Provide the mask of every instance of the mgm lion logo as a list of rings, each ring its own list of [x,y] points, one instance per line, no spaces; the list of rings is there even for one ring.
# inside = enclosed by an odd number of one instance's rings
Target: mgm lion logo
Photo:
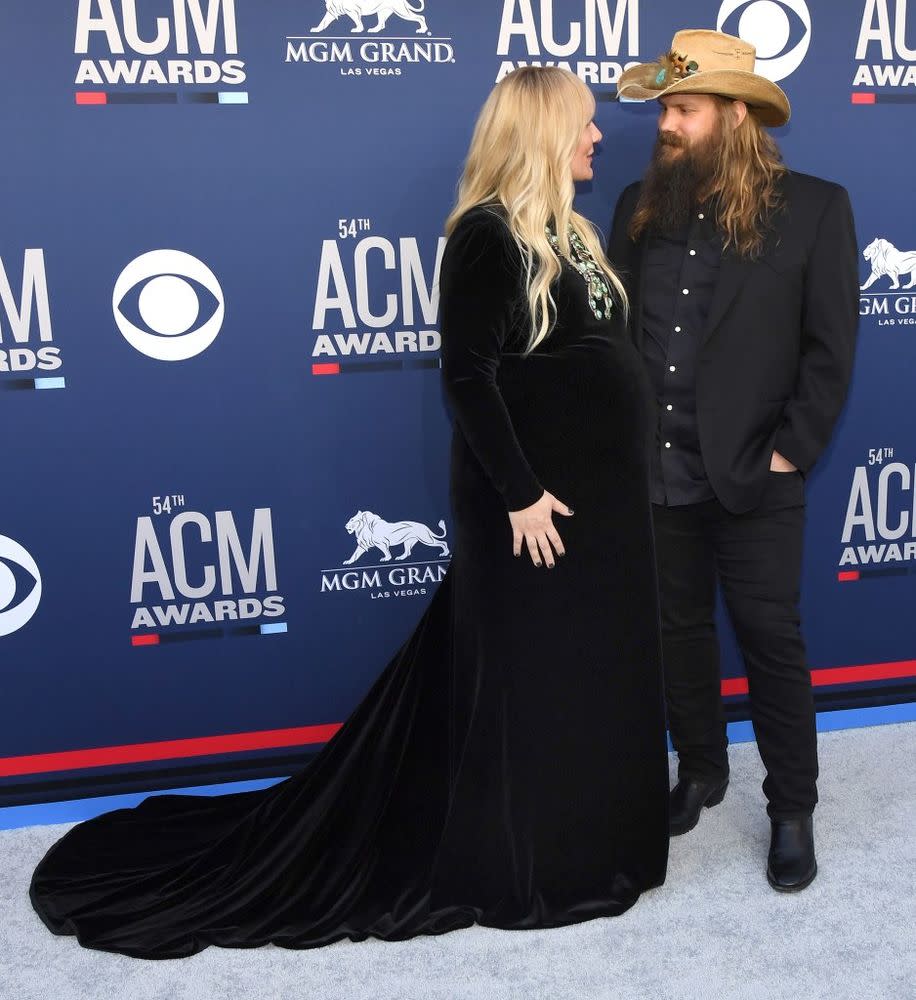
[[[352,555],[343,562],[345,566],[353,563],[372,547],[380,549],[382,553],[381,562],[391,561],[391,546],[404,545],[404,551],[394,558],[400,561],[409,557],[414,546],[418,543],[440,549],[442,558],[450,555],[448,546],[445,542],[446,526],[444,521],[440,519],[439,523],[440,535],[436,535],[431,529],[422,523],[410,521],[388,522],[371,512],[358,511],[346,524],[347,532],[356,536],[357,546]]]
[[[871,263],[871,274],[859,290],[866,290],[881,276],[891,277],[891,289],[901,289],[899,281],[901,275],[910,275],[910,282],[902,288],[909,289],[916,286],[916,251],[899,251],[888,241],[882,238],[875,238],[863,252],[863,257]]]
[[[422,13],[425,8],[425,0],[419,0],[419,6],[413,7],[408,0],[325,0],[326,12],[320,23],[310,30],[317,33],[323,31],[338,18],[345,15],[352,19],[354,26],[350,32],[359,33],[364,31],[362,18],[375,15],[378,19],[377,24],[367,30],[371,33],[382,32],[390,16],[395,15],[405,20],[417,23],[416,34],[429,34],[426,20]]]

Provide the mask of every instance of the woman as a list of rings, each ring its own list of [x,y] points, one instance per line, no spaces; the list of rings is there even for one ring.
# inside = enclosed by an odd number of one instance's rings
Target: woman
[[[646,469],[647,393],[639,361],[624,332],[625,296],[588,223],[572,211],[573,181],[591,178],[594,102],[586,86],[565,70],[521,68],[498,84],[483,108],[473,138],[440,272],[444,386],[455,417],[451,473],[455,539],[452,566],[417,628],[342,729],[305,771],[265,791],[207,798],[160,796],[81,824],[50,850],[32,878],[32,903],[51,931],[75,934],[85,946],[154,958],[187,956],[209,945],[313,947],[346,937],[398,939],[478,924],[508,928],[547,927],[625,911],[645,889],[663,882],[667,855],[667,771]]]

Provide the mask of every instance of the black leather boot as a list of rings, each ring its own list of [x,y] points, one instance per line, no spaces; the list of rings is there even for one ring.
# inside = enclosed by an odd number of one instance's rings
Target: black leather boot
[[[771,841],[768,858],[767,877],[771,887],[782,892],[797,892],[807,887],[813,880],[817,873],[813,834],[813,821],[811,816],[792,819],[771,819]]]
[[[672,836],[681,835],[691,830],[697,825],[702,809],[712,807],[720,803],[724,798],[729,779],[725,777],[724,781],[718,782],[714,781],[710,782],[691,778],[680,781],[670,793],[670,806],[669,831]]]

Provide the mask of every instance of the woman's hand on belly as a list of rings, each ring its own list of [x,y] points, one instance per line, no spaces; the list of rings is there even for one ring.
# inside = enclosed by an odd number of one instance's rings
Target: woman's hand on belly
[[[522,544],[526,546],[534,565],[538,567],[544,563],[551,569],[555,564],[555,556],[565,556],[565,550],[559,534],[554,526],[552,516],[554,512],[567,516],[573,516],[573,510],[545,490],[540,499],[534,504],[521,510],[508,512],[513,534],[513,555],[521,556]]]

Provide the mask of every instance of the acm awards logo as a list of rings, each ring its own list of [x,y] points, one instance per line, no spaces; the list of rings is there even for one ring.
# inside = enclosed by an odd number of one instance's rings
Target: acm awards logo
[[[370,511],[358,510],[345,524],[345,529],[356,545],[350,556],[344,559],[340,567],[321,571],[321,594],[368,591],[372,599],[387,599],[427,595],[429,585],[438,584],[445,577],[451,554],[446,540],[447,530],[444,520],[439,519],[437,532],[422,522],[407,520],[391,522]],[[348,569],[358,563],[358,569]]]
[[[350,77],[399,77],[407,67],[421,64],[432,65],[455,64],[455,54],[451,36],[432,36],[425,12],[425,0],[412,3],[408,0],[310,0],[311,6],[321,18],[304,35],[287,35],[285,63],[336,64],[340,75]],[[412,35],[424,36],[421,41]]]
[[[916,465],[899,461],[895,447],[870,448],[866,462],[854,468],[841,540],[843,547],[839,561],[839,570],[857,570],[860,576],[906,575],[908,565],[916,562]],[[870,572],[869,567],[881,567]],[[851,578],[859,578],[854,571]]]
[[[76,85],[123,85],[155,87],[185,84],[209,84],[236,85],[246,81],[245,63],[237,57],[238,43],[234,0],[133,0],[120,0],[116,10],[114,0],[78,0],[74,53],[81,58],[75,76]]]
[[[855,52],[856,65],[853,87],[886,88],[888,93],[901,96],[907,93],[906,88],[916,88],[916,49],[907,45],[908,29],[907,0],[865,0]],[[875,101],[855,100],[866,95],[853,93],[855,103],[876,103]],[[911,91],[910,100],[916,100],[916,93]]]
[[[130,588],[132,611],[131,630],[152,629],[220,623],[250,623],[282,617],[286,612],[284,595],[279,594],[271,508],[257,508],[245,514],[227,509],[208,512],[187,510],[184,494],[152,498],[152,513],[137,517]]]
[[[384,236],[376,234],[372,220],[367,218],[339,219],[337,237],[322,241],[312,320],[312,373],[322,375],[376,369],[423,367],[437,367],[441,338],[437,327],[439,304],[438,280],[446,238],[422,245],[415,236]]]
[[[551,0],[503,0],[496,53],[502,58],[496,77],[497,82],[517,68],[525,66],[560,66],[578,75],[584,82],[594,85],[614,85],[623,71],[639,61],[639,0],[582,0],[578,3],[564,3],[562,13]],[[571,11],[580,15],[570,17]]]
[[[26,625],[34,615],[40,603],[42,592],[41,576],[35,559],[21,544],[6,536],[0,534],[0,637],[11,634]]]
[[[0,373],[16,373],[20,375],[34,371],[48,372],[60,369],[63,362],[59,347],[54,344],[46,270],[43,250],[34,248],[24,250],[21,263],[7,255],[6,262],[0,257]],[[21,282],[16,282],[17,272],[21,273]]]
[[[715,29],[739,37],[753,44],[756,50],[755,71],[774,82],[785,79],[801,65],[808,51],[812,30],[811,17],[805,0],[722,0]]]
[[[113,315],[118,329],[130,345],[142,354],[160,361],[183,361],[202,353],[219,334],[225,315],[225,301],[222,289],[215,275],[204,262],[186,252],[170,249],[160,249],[144,253],[127,264],[116,280],[112,296]]]
[[[916,250],[900,250],[886,238],[877,237],[864,248],[862,255],[870,272],[860,287],[860,316],[874,318],[879,326],[916,326]]]

